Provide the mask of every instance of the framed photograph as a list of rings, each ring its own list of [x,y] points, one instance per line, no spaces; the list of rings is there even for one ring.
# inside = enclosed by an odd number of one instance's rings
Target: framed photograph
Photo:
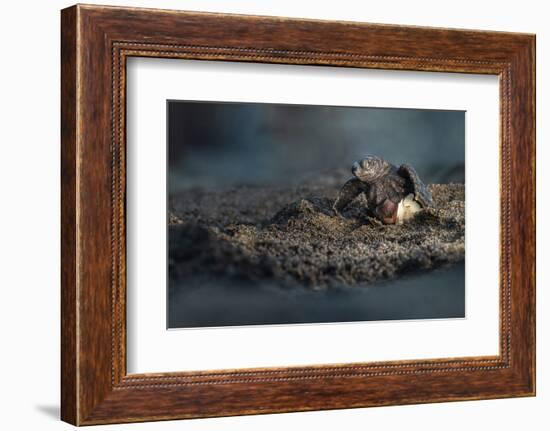
[[[82,5],[62,10],[61,42],[62,58],[62,346],[61,416],[65,422],[83,425],[528,396],[535,395],[535,35],[525,34]]]

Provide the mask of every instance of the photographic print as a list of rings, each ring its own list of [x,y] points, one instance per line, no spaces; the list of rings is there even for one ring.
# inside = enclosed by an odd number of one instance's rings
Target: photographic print
[[[465,111],[256,103],[205,102],[170,100],[167,104],[168,186],[167,230],[168,240],[168,328],[215,327],[248,325],[301,324],[465,317]]]

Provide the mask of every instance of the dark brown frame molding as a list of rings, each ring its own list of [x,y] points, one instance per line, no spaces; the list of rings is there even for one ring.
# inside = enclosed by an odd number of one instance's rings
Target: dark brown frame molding
[[[62,230],[61,419],[77,425],[360,407],[525,396],[535,395],[535,36],[528,34],[414,27],[128,8],[79,5],[62,10],[61,42]],[[500,76],[501,160],[500,354],[493,357],[468,357],[425,360],[274,368],[128,375],[126,371],[125,272],[125,135],[126,59],[131,56],[335,66],[346,67],[493,74]]]

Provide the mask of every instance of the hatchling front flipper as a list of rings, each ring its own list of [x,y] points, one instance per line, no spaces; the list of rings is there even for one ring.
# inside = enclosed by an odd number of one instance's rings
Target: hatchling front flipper
[[[421,180],[418,175],[415,169],[411,166],[407,164],[402,164],[398,170],[398,174],[409,181],[412,187],[412,191],[414,194],[414,199],[424,208],[433,208],[434,204],[432,196],[430,192],[426,186]]]
[[[333,205],[333,209],[334,209],[336,213],[340,213],[348,204],[360,194],[366,190],[367,185],[356,178],[352,178],[345,183],[341,189]]]

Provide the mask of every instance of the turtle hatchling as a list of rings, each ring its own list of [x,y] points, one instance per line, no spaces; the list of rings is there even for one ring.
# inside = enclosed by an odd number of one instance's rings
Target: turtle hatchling
[[[433,199],[425,184],[421,180],[413,167],[407,164],[397,167],[377,156],[370,155],[354,163],[351,170],[353,177],[344,184],[333,206],[334,210],[339,213],[352,201],[362,193],[366,196],[369,213],[385,224],[400,224],[412,218],[415,214],[423,209],[434,207]]]

